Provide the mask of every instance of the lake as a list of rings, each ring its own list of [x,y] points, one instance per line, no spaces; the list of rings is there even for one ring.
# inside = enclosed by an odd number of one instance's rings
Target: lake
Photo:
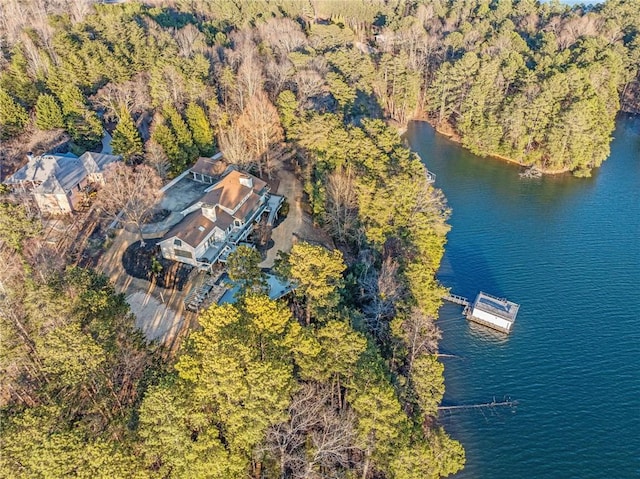
[[[640,478],[640,117],[619,117],[609,159],[586,180],[567,175],[521,180],[518,166],[473,155],[435,132],[427,123],[413,122],[406,136],[429,170],[437,175],[436,186],[442,189],[452,210],[446,251],[438,279],[453,292],[473,299],[479,290],[522,304],[511,334],[506,336],[467,322],[459,305],[443,305],[438,323],[443,333],[440,350],[459,357],[444,359],[446,388],[443,405],[482,403],[510,398],[518,401],[518,407],[459,411],[441,417],[448,432],[466,447],[467,467],[455,478],[542,478]]]

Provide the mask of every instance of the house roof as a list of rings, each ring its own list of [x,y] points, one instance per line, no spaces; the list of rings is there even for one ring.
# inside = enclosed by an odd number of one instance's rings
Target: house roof
[[[224,172],[226,168],[226,164],[219,158],[199,157],[197,161],[190,170],[194,173],[201,174],[214,177],[221,176]]]
[[[224,231],[234,223],[234,219],[246,221],[255,211],[267,186],[265,182],[251,175],[233,170],[221,180],[212,186],[210,190],[197,202],[185,211],[189,211],[197,206],[196,210],[187,214],[183,220],[172,228],[165,236],[163,240],[167,240],[176,237],[195,248],[207,238],[213,229],[217,227]],[[222,207],[232,211],[239,208],[233,215],[226,212]],[[241,180],[252,185],[251,187],[241,183]],[[209,213],[212,208],[215,214],[215,221],[213,214]]]
[[[234,217],[246,221],[250,215],[254,212],[260,201],[260,196],[253,192],[252,192],[249,197],[242,206],[238,209],[234,215]]]
[[[68,192],[81,182],[88,174],[102,172],[105,166],[121,158],[117,156],[90,152],[85,152],[80,158],[70,153],[61,155],[53,154],[31,157],[26,165],[21,168],[5,181],[6,183],[13,184],[25,182],[39,183],[37,191],[44,194],[55,194]]]
[[[267,185],[266,182],[246,173],[242,173],[236,170],[232,170],[222,179],[212,187],[212,188],[201,200],[204,204],[215,205],[220,205],[230,210],[235,210],[241,201],[251,192],[260,194]],[[242,179],[250,180],[252,187],[247,186],[241,183]]]
[[[120,157],[119,156],[100,153],[92,152],[86,152],[78,158],[82,163],[85,169],[89,173],[98,173],[103,171],[106,166],[116,161],[119,161]]]
[[[176,225],[165,235],[165,239],[176,237],[195,248],[209,235],[215,226],[215,223],[205,216],[202,212],[202,210],[198,210],[189,214],[180,222]]]
[[[219,207],[215,208],[216,215],[216,219],[215,223],[220,229],[225,230],[231,225],[233,225],[234,217],[230,215]]]
[[[50,177],[57,166],[58,162],[66,158],[78,158],[74,155],[69,153],[64,155],[50,154],[40,156],[30,157],[26,165],[16,171],[13,175],[6,179],[5,183],[14,184],[28,181],[32,181],[38,183],[42,183]]]

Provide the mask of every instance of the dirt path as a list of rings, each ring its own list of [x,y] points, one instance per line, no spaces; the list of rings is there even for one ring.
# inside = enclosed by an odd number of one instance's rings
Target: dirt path
[[[277,194],[285,196],[289,205],[289,212],[287,216],[272,232],[272,239],[275,245],[267,251],[267,256],[260,266],[266,268],[272,267],[279,251],[289,252],[294,243],[294,235],[299,233],[303,224],[303,212],[301,203],[302,199],[302,185],[293,172],[285,166],[281,166],[277,172],[280,182],[278,188]]]
[[[281,158],[276,162],[274,175],[280,180],[276,193],[285,197],[289,205],[289,211],[287,216],[277,227],[273,229],[271,238],[275,245],[268,250],[264,261],[259,265],[263,268],[272,268],[279,251],[289,252],[294,244],[301,240],[323,245],[332,250],[335,246],[330,236],[320,228],[314,225],[310,214],[303,209],[303,186],[301,181],[294,173],[290,154],[289,160],[283,162]]]

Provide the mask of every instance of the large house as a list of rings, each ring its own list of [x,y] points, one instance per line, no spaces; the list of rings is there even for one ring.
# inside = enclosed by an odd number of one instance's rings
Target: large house
[[[231,169],[222,179],[205,190],[205,194],[196,202],[181,212],[184,218],[165,234],[159,244],[163,257],[195,266],[202,270],[209,271],[212,265],[218,261],[224,262],[239,242],[244,241],[252,231],[255,224],[265,212],[277,211],[283,200],[281,196],[270,195],[267,183],[247,173]]]
[[[77,210],[87,191],[95,184],[100,184],[104,182],[103,173],[106,166],[116,161],[120,161],[121,157],[112,155],[90,152],[86,152],[79,157],[71,153],[61,154],[47,154],[40,156],[28,156],[28,162],[5,181],[5,184],[31,191],[41,211],[48,214],[66,214]]]

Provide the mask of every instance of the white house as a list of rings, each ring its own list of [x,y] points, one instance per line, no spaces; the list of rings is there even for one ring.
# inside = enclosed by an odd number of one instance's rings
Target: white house
[[[90,152],[86,152],[79,157],[70,153],[62,154],[47,154],[40,156],[28,156],[28,162],[5,181],[5,184],[30,190],[41,211],[50,214],[65,214],[76,210],[84,195],[92,185],[104,183],[103,172],[106,166],[116,161],[121,161],[119,156]]]
[[[263,181],[247,173],[231,170],[221,180],[205,190],[205,195],[181,212],[185,218],[174,226],[159,243],[163,257],[195,266],[207,272],[216,261],[226,261],[228,254],[234,250],[237,244],[247,238],[262,215],[273,207],[273,201],[269,201],[269,186]],[[283,202],[281,196],[276,208]]]
[[[483,292],[480,292],[469,311],[467,316],[469,320],[479,323],[505,333],[509,333],[516,318],[519,309],[519,305],[502,298],[498,298]]]

